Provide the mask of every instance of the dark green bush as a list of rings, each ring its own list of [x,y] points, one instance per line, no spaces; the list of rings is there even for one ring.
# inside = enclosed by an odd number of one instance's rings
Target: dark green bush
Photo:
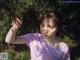
[[[69,45],[70,49],[71,56],[72,60],[78,60],[80,56],[80,51],[79,53],[80,47],[79,49],[80,45],[80,40],[79,36],[80,38],[80,32],[79,34],[80,30],[80,7],[79,7],[80,5],[77,3],[72,4],[66,3],[66,4],[62,2],[64,1],[60,0],[55,0],[57,1],[49,0],[0,0],[0,52],[4,51],[9,50],[9,58],[10,56],[9,60],[13,59],[14,60],[14,58],[15,56],[13,58],[13,55],[15,55],[17,56],[15,59],[18,60],[20,59],[17,59],[20,55],[21,56],[21,60],[24,60],[28,58],[26,57],[22,57],[27,55],[24,53],[28,51],[23,51],[28,49],[23,49],[22,48],[21,52],[17,53],[18,54],[14,53],[17,51],[13,48],[9,48],[12,47],[12,45],[8,46],[9,45],[5,43],[5,37],[7,33],[11,26],[12,25],[10,25],[13,18],[14,17],[17,15],[17,16],[21,16],[23,19],[24,23],[22,27],[18,32],[17,35],[20,35],[25,34],[29,32],[39,32],[39,19],[42,13],[45,13],[43,12],[48,11],[55,10],[61,13],[62,21],[62,30],[63,28],[62,33],[63,31],[61,38],[63,39],[61,40],[65,42]],[[14,46],[16,47],[17,46],[13,45]],[[23,47],[25,48],[25,46]],[[18,55],[19,53],[19,56]],[[28,55],[29,57],[29,54]]]

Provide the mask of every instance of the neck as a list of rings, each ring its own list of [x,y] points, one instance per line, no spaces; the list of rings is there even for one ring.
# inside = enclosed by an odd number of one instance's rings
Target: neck
[[[58,42],[58,41],[57,37],[51,37],[53,38],[48,38],[44,39],[46,42],[54,44]]]

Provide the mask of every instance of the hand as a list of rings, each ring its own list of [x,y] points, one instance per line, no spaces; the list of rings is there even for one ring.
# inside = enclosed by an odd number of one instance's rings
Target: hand
[[[15,18],[12,22],[11,24],[13,28],[17,30],[21,27],[23,22],[22,19],[18,18],[20,17],[15,17]]]

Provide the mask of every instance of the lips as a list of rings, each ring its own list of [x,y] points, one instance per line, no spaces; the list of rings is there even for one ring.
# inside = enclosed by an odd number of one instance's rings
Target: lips
[[[43,35],[47,37],[49,35],[45,35],[45,34]]]

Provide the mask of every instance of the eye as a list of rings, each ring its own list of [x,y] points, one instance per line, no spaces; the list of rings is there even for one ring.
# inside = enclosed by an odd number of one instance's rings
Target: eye
[[[44,27],[46,25],[42,24],[41,23],[41,27]]]
[[[52,26],[48,25],[48,27],[52,29],[56,27],[54,26]]]

